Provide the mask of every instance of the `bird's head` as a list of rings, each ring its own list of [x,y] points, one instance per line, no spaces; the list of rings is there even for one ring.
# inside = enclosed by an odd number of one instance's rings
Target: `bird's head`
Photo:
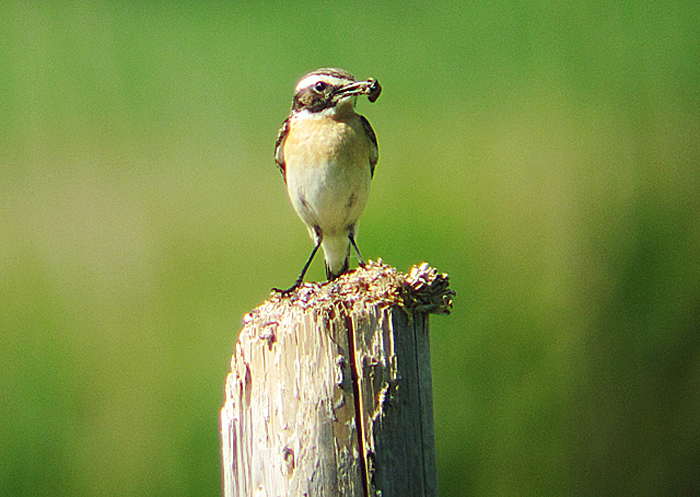
[[[367,95],[370,102],[374,102],[380,95],[381,89],[379,82],[371,78],[364,81],[358,81],[348,72],[340,69],[330,68],[324,68],[312,72],[303,77],[296,87],[292,107],[293,112],[305,110],[312,113],[340,114],[352,111],[359,95]]]

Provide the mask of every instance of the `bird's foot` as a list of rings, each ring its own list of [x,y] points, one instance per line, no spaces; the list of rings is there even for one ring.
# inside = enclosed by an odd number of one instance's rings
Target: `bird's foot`
[[[281,294],[282,297],[287,296],[290,294],[300,286],[301,286],[302,282],[302,281],[297,280],[292,286],[286,289],[274,288],[271,289],[271,291],[277,293]]]

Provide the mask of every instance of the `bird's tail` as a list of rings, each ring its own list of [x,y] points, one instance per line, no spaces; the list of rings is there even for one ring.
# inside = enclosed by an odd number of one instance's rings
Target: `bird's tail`
[[[350,243],[346,234],[338,237],[333,237],[325,236],[323,240],[322,245],[324,251],[326,268],[326,275],[329,280],[335,279],[342,274],[348,271],[349,267],[349,261]]]

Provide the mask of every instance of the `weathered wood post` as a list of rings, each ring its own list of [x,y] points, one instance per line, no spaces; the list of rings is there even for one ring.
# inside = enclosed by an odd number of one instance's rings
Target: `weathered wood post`
[[[454,292],[448,288],[448,278],[424,264],[405,275],[378,261],[325,284],[306,284],[288,297],[273,297],[245,316],[226,381],[224,406],[221,411],[223,482],[225,497],[272,496],[357,496],[408,497],[437,495],[428,324],[428,313],[448,314]]]

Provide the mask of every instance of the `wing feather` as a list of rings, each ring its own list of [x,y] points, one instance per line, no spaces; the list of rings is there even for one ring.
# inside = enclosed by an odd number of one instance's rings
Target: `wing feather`
[[[370,141],[371,145],[370,165],[371,169],[371,175],[373,178],[375,167],[378,161],[378,150],[377,139],[374,131],[370,123],[364,116],[360,115],[360,119],[363,125],[365,131]]]
[[[291,116],[283,122],[279,132],[275,148],[275,161],[281,172],[286,183],[286,166],[284,156],[284,144],[287,136],[289,132],[289,128]]]

